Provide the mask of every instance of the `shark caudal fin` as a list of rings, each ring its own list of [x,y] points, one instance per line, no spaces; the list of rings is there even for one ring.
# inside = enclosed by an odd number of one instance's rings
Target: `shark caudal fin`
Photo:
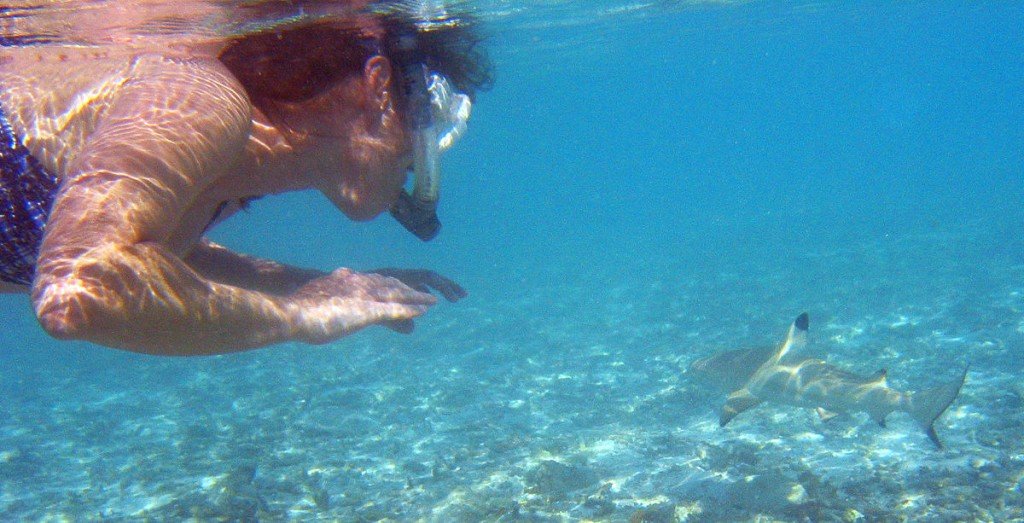
[[[934,428],[934,422],[941,416],[957,397],[966,377],[968,368],[965,368],[959,379],[941,386],[912,393],[909,398],[909,405],[907,411],[925,430],[929,438],[939,449],[944,448]]]

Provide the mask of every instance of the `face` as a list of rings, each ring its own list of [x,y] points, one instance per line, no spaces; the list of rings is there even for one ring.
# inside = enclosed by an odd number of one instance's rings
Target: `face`
[[[407,132],[402,118],[395,108],[393,89],[399,88],[389,61],[382,56],[374,56],[367,61],[361,74],[346,79],[313,98],[296,104],[281,105],[275,119],[281,123],[298,153],[308,158],[310,184],[322,192],[349,217],[356,220],[368,220],[388,209],[397,199],[405,181],[411,160],[411,152]]]

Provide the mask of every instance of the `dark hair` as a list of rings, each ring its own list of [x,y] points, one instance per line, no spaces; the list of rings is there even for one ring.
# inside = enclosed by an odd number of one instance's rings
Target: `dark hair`
[[[268,100],[295,102],[306,100],[328,88],[337,81],[359,70],[371,54],[370,49],[364,47],[351,31],[335,28],[323,23],[241,36],[229,44],[220,55],[220,59],[242,84],[255,105]]]
[[[416,21],[404,15],[385,15],[382,20],[386,34],[383,44],[385,55],[400,64],[419,62],[425,63],[430,69],[444,74],[461,91],[474,98],[477,91],[489,89],[493,81],[492,66],[481,45],[483,37],[477,32],[478,22],[469,15],[450,17],[428,29],[419,30]],[[407,35],[415,35],[415,46],[406,50],[403,39]]]
[[[475,98],[476,91],[489,88],[492,82],[491,64],[480,46],[481,39],[474,30],[476,22],[467,17],[455,18],[428,30],[419,30],[415,21],[405,15],[390,12],[372,15],[384,30],[380,37],[369,37],[351,24],[342,24],[328,18],[311,20],[306,24],[239,35],[226,46],[219,58],[244,86],[254,105],[259,107],[269,101],[297,102],[311,98],[347,76],[360,73],[367,59],[376,54],[383,54],[399,67],[414,60],[446,75],[458,89]],[[410,36],[414,37],[414,46],[407,45]]]

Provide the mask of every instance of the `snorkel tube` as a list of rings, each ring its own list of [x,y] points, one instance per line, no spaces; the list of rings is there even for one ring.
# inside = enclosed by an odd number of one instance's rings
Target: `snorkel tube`
[[[423,241],[430,241],[438,234],[441,224],[437,215],[440,179],[440,154],[465,130],[465,121],[468,117],[468,97],[452,91],[443,76],[430,70],[424,57],[418,49],[417,37],[421,33],[442,27],[449,21],[442,1],[423,0],[418,2],[410,2],[405,9],[408,15],[416,21],[415,33],[400,36],[399,49],[408,57],[400,69],[407,99],[407,115],[413,150],[413,168],[414,178],[412,194],[402,191],[397,202],[391,207],[391,214],[405,228]],[[454,128],[442,133],[438,127],[438,117],[444,118],[459,112],[463,119],[454,123]],[[452,111],[453,101],[457,107]]]
[[[413,168],[414,178],[412,194],[402,191],[397,202],[392,207],[391,212],[395,219],[405,228],[423,241],[432,240],[439,232],[441,225],[436,212],[439,198],[440,170],[440,152],[438,144],[438,134],[433,116],[428,89],[429,71],[424,63],[413,63],[402,68],[402,76],[406,87],[409,125],[413,150]]]

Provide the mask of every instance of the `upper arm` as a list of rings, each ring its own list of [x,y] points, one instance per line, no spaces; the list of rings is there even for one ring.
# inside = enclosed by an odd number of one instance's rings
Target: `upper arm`
[[[69,162],[51,210],[36,269],[35,295],[37,299],[48,284],[77,277],[74,265],[88,253],[146,242],[161,243],[174,231],[189,205],[237,160],[247,139],[251,120],[250,107],[241,87],[218,62],[207,60],[190,61],[151,55],[137,58],[114,95],[101,103],[109,103],[86,142]]]

